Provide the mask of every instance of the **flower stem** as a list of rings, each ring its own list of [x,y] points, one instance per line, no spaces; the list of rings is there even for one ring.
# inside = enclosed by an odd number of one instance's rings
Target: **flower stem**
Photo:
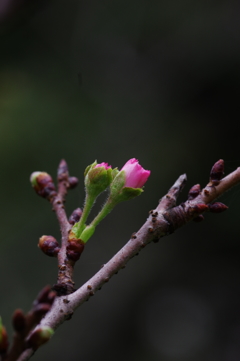
[[[116,204],[112,202],[109,202],[109,199],[105,204],[102,209],[99,213],[94,219],[91,223],[91,225],[93,225],[95,227],[110,213]]]
[[[77,224],[77,228],[75,232],[75,233],[78,239],[80,236],[82,232],[84,229],[87,218],[90,212],[95,200],[95,197],[90,196],[87,194],[86,196],[85,203],[82,214],[80,220]]]

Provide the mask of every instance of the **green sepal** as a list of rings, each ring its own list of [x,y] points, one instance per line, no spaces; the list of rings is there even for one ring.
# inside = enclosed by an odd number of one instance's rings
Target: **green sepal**
[[[116,195],[120,193],[123,188],[126,181],[126,175],[124,171],[119,171],[115,176],[115,177],[110,186],[110,193],[111,197],[115,198]]]
[[[119,172],[118,168],[114,168],[112,171],[112,179],[113,181]]]
[[[136,188],[124,187],[122,190],[121,194],[119,194],[118,201],[119,202],[120,202],[132,199],[140,195],[143,191],[143,189],[141,188]]]
[[[124,187],[126,180],[126,175],[124,171],[120,171],[115,177],[110,187],[110,194],[109,201],[107,202],[111,203],[116,204],[120,202],[132,199],[139,195],[143,192],[143,188],[138,188]]]
[[[90,169],[94,167],[96,164],[97,166],[97,161],[94,162],[88,166],[86,168],[84,172],[84,176],[85,178]]]

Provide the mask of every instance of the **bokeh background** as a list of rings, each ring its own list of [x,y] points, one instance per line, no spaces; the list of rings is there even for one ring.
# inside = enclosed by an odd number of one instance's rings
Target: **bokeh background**
[[[75,280],[78,287],[95,273],[129,238],[145,221],[149,210],[153,208],[179,175],[186,172],[188,176],[188,183],[179,200],[184,201],[189,188],[196,183],[207,184],[212,164],[222,157],[226,163],[226,174],[235,169],[240,164],[239,147],[240,28],[239,18],[240,2],[235,0],[162,1],[150,0],[106,0],[102,1],[60,0],[0,0],[0,156],[1,166],[0,189],[1,238],[0,243],[0,312],[11,335],[11,315],[14,309],[21,307],[26,313],[43,285],[56,283],[57,261],[43,255],[37,247],[38,238],[45,233],[60,237],[57,222],[49,204],[34,193],[29,183],[29,176],[32,171],[43,170],[55,176],[60,159],[65,158],[68,162],[71,175],[79,177],[80,183],[77,189],[69,193],[67,207],[69,213],[84,202],[83,173],[85,167],[96,159],[121,168],[128,159],[136,157],[144,167],[152,172],[141,197],[117,207],[98,228],[76,267]],[[204,222],[198,224],[193,222],[157,244],[151,244],[108,284],[77,311],[71,321],[65,323],[57,331],[51,342],[36,353],[34,360],[93,360],[101,358],[105,360],[146,361],[234,361],[240,359],[240,265],[239,216],[240,188],[236,187],[221,199],[230,207],[227,212],[219,215],[207,214]],[[93,217],[105,199],[103,194],[93,211]]]

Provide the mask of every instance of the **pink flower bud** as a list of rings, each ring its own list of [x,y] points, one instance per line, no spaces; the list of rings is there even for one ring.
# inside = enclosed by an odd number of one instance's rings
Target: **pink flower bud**
[[[121,171],[125,171],[126,179],[126,181],[124,187],[137,188],[141,188],[146,182],[150,174],[150,170],[145,170],[139,163],[137,159],[133,158],[132,158],[125,164],[121,170]]]
[[[112,167],[107,164],[109,163],[102,162],[102,163],[95,165],[95,167],[93,168],[104,167],[106,170]]]

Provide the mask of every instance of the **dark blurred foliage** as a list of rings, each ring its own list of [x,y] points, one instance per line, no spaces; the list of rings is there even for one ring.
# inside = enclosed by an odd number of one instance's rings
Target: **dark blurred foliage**
[[[56,261],[43,255],[37,247],[39,237],[47,233],[59,238],[58,225],[48,203],[36,196],[28,181],[31,171],[44,170],[55,176],[58,163],[63,156],[69,164],[71,175],[80,177],[80,186],[69,194],[67,208],[69,214],[84,202],[83,175],[84,168],[96,159],[120,167],[130,158],[136,157],[145,168],[153,171],[141,197],[118,207],[99,227],[76,268],[76,285],[80,286],[112,256],[144,222],[149,212],[181,173],[188,173],[188,189],[195,183],[206,184],[212,164],[220,158],[225,159],[227,174],[239,165],[239,141],[240,29],[239,20],[240,2],[235,0],[163,1],[150,0],[106,1],[88,1],[70,0],[34,1],[0,0],[1,35],[0,66],[0,149],[1,171],[0,196],[1,201],[0,308],[4,322],[10,331],[10,318],[14,309],[20,307],[26,312],[40,289],[46,284],[55,282],[57,273]],[[72,320],[60,327],[52,341],[35,355],[35,360],[93,360],[101,357],[105,360],[170,361],[234,361],[240,358],[240,277],[239,212],[240,192],[237,187],[220,199],[229,206],[229,211],[220,215],[207,214],[203,223],[193,223],[158,243],[149,246],[94,297],[77,311]],[[180,201],[186,198],[187,190],[183,190]],[[100,207],[104,199],[103,195],[95,207]]]

